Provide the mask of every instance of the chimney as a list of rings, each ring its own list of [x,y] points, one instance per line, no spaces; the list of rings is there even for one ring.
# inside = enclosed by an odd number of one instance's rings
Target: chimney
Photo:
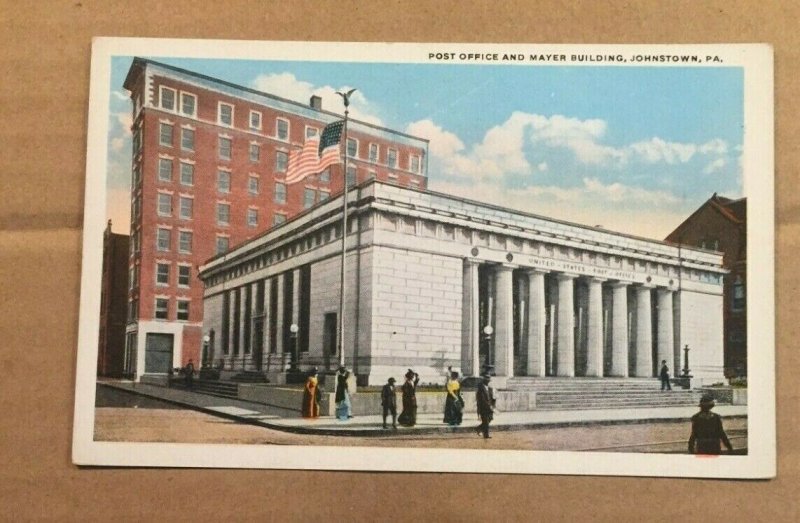
[[[318,110],[322,110],[322,101],[321,97],[316,95],[312,95],[310,99],[310,104],[311,108]]]

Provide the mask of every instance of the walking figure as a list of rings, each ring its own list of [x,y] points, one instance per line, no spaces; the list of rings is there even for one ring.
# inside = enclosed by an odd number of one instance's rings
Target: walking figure
[[[353,417],[348,381],[350,377],[350,373],[343,364],[338,370],[336,378],[336,390],[335,394],[336,412],[336,417],[340,420],[347,420]]]
[[[444,422],[452,426],[460,425],[462,421],[464,402],[460,390],[460,384],[458,380],[459,375],[457,371],[452,371],[449,376],[446,386],[446,397],[444,413]]]
[[[478,415],[481,421],[477,430],[479,434],[482,434],[485,439],[491,438],[489,431],[489,425],[493,418],[495,400],[493,396],[493,392],[489,385],[492,377],[488,374],[482,375],[482,382],[479,384],[476,395]]]
[[[414,426],[416,422],[417,405],[415,392],[419,381],[419,375],[409,368],[405,376],[405,381],[402,387],[402,400],[403,410],[398,419],[400,424],[406,426]]]
[[[319,417],[320,409],[321,390],[318,383],[318,370],[315,368],[309,372],[304,388],[303,401],[301,413],[304,418],[315,418]]]
[[[662,360],[661,364],[662,364],[660,371],[661,389],[663,392],[665,389],[671,391],[670,378],[669,369],[666,360]]]
[[[688,449],[690,454],[721,454],[721,448],[720,441],[730,451],[734,450],[723,428],[721,417],[717,414],[710,411],[715,405],[713,395],[706,394],[701,398],[699,406],[701,410],[691,418],[691,434],[688,443]]]
[[[185,384],[187,389],[193,389],[194,373],[194,368],[193,361],[191,358],[184,369]]]
[[[392,416],[392,428],[397,430],[397,407],[395,387],[395,378],[390,377],[387,382],[383,387],[381,395],[381,399],[383,422],[383,429],[387,429],[387,417],[390,412]]]

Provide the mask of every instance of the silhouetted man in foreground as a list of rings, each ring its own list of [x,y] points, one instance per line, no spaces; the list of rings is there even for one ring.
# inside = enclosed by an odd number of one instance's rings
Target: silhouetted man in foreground
[[[713,396],[707,394],[702,397],[700,401],[700,411],[691,418],[692,429],[688,444],[689,453],[694,454],[721,454],[721,450],[720,441],[729,451],[733,450],[732,446],[723,428],[721,417],[717,414],[710,411],[715,405]]]

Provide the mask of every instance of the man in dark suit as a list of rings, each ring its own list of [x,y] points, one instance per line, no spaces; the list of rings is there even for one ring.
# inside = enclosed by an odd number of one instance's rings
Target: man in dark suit
[[[715,405],[713,396],[707,394],[702,397],[700,401],[700,411],[691,418],[692,429],[688,444],[688,449],[690,454],[721,454],[721,448],[720,441],[730,451],[734,450],[723,428],[721,417],[717,414],[710,411]]]
[[[397,429],[396,421],[397,415],[397,408],[395,386],[395,378],[390,377],[386,385],[383,386],[381,397],[381,401],[383,412],[383,428],[387,429],[388,427],[386,422],[388,413],[392,413],[392,425],[393,429]]]
[[[662,364],[659,375],[661,382],[661,390],[671,390],[669,370],[666,360],[662,360]]]
[[[483,435],[486,440],[492,437],[489,434],[489,425],[493,418],[494,407],[495,401],[493,397],[493,392],[489,385],[491,378],[488,373],[482,376],[482,381],[479,385],[476,393],[477,411],[481,421],[481,425],[477,429],[478,433]]]

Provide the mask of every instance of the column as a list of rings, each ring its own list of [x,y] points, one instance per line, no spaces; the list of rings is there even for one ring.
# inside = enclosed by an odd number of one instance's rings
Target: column
[[[628,377],[628,323],[627,284],[622,282],[612,283],[612,352],[611,375],[618,377]]]
[[[636,289],[636,334],[634,375],[637,377],[653,377],[652,354],[652,325],[651,288],[644,286],[638,286]]]
[[[545,335],[546,325],[545,292],[545,277],[546,271],[532,269],[527,271],[529,294],[529,305],[527,313],[527,319],[528,329],[525,347],[527,352],[527,375],[532,376],[546,376],[546,339]]]
[[[494,362],[496,375],[513,377],[513,303],[512,273],[514,266],[504,264],[497,267],[494,274],[495,282],[496,304],[495,319],[496,323],[495,328]]]
[[[462,369],[464,375],[478,376],[480,372],[480,360],[479,356],[480,338],[479,313],[479,290],[478,275],[479,261],[465,259],[463,269],[462,292],[462,349],[461,353]]]
[[[594,377],[603,377],[603,324],[602,287],[603,279],[595,278],[590,278],[587,283],[589,292],[588,301],[587,352],[587,362],[586,375]]]
[[[674,333],[673,310],[673,291],[667,289],[659,288],[657,291],[657,353],[658,360],[656,369],[660,369],[662,359],[666,360],[671,369],[672,376],[676,375],[677,369],[673,366],[674,354]]]
[[[575,373],[574,317],[574,308],[573,291],[575,275],[561,273],[557,274],[558,284],[557,330],[556,376],[574,377]]]
[[[273,278],[277,289],[277,295],[275,316],[276,330],[276,346],[275,350],[277,354],[281,354],[285,352],[283,334],[284,322],[287,321],[284,317],[284,296],[285,274],[280,274]]]

